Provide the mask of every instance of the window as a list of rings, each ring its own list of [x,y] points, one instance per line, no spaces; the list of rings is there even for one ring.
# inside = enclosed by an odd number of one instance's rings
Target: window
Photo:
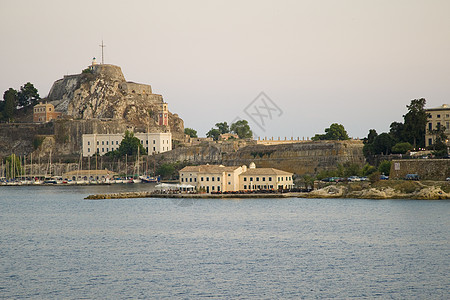
[[[231,185],[231,182],[228,182],[228,185]]]
[[[432,123],[428,123],[428,130],[431,131],[432,129]]]
[[[272,177],[269,177],[268,180],[271,181],[272,181]]]
[[[120,142],[116,141],[116,145],[120,144],[118,143]]]
[[[104,141],[102,141],[102,145],[104,145]]]
[[[220,181],[220,177],[217,177],[217,181]]]
[[[220,186],[217,186],[217,191],[221,192],[220,191]]]
[[[155,144],[155,140],[153,140],[153,144]]]
[[[262,177],[262,181],[265,181],[265,177]]]
[[[204,181],[204,179],[205,178],[201,177],[201,181]]]
[[[184,182],[184,178],[181,178],[181,182]]]
[[[445,126],[447,131],[448,129],[449,131],[450,126],[449,128],[450,122],[446,122],[446,126]]]
[[[428,140],[428,145],[432,145],[432,140],[430,137]]]
[[[88,140],[87,145],[90,145],[90,141],[89,142]]]
[[[231,176],[230,172],[229,174],[228,172],[228,176]]]
[[[156,151],[155,147],[153,147],[153,151]]]
[[[99,141],[97,141],[97,145],[99,145]]]
[[[102,152],[104,152],[104,148],[102,148]]]
[[[247,177],[243,177],[245,178],[242,180],[247,181]]]
[[[247,189],[247,185],[244,185],[244,189]]]
[[[148,140],[146,140],[146,144],[148,145]]]
[[[256,181],[259,181],[259,177],[256,177]]]
[[[213,187],[212,185],[211,190],[214,191],[214,186]]]
[[[106,152],[109,152],[109,148],[106,148]]]
[[[250,181],[253,181],[253,177],[250,177]]]
[[[213,182],[215,178],[213,175],[211,179]]]
[[[439,115],[438,113],[437,118],[440,118],[440,114]]]
[[[110,144],[109,143],[109,141],[106,141],[106,145]]]
[[[141,140],[141,144],[143,144],[143,140]]]
[[[192,182],[192,178],[190,178],[190,182]]]
[[[90,152],[90,148],[88,148],[88,152]]]
[[[209,177],[206,177],[206,181],[209,181]]]
[[[197,181],[196,179],[198,178],[194,178],[194,182],[198,182]]]

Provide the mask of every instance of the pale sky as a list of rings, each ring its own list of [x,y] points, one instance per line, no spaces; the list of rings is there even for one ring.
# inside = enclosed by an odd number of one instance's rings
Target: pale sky
[[[364,137],[372,127],[379,132],[388,131],[391,122],[401,120],[411,99],[426,97],[428,107],[436,107],[450,102],[450,0],[377,0],[245,1],[110,1],[100,1],[0,0],[0,71],[0,95],[10,87],[17,88],[29,81],[37,87],[42,98],[47,95],[53,82],[68,74],[76,74],[90,64],[93,56],[101,61],[101,39],[105,44],[105,63],[119,65],[128,81],[151,84],[155,93],[162,94],[171,112],[178,113],[188,127],[195,128],[202,137],[217,122],[231,122],[237,118],[248,119],[257,136],[310,137],[336,122],[344,125],[351,137]],[[254,100],[262,91],[272,100],[264,99],[271,110],[265,109],[261,99]],[[252,115],[255,105],[264,116]]]

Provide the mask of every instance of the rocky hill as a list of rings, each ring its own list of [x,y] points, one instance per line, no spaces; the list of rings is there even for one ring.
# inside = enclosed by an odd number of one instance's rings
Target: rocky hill
[[[157,124],[157,114],[164,100],[161,95],[153,93],[150,85],[142,84],[126,81],[120,67],[112,65],[92,65],[80,74],[67,76],[54,82],[47,98],[48,102],[54,105],[56,110],[62,112],[67,116],[78,120],[101,119],[120,121],[136,128],[148,129],[152,132],[159,132],[170,131],[177,138],[183,138],[184,125],[182,120],[175,114],[169,113],[169,129]]]

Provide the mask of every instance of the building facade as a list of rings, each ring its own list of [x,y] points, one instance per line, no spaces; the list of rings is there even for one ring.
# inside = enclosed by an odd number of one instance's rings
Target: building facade
[[[187,166],[179,171],[180,179],[180,184],[190,184],[196,186],[197,190],[202,190],[207,193],[216,192],[233,192],[240,191],[267,190],[288,189],[293,188],[293,173],[286,172],[281,170],[270,168],[258,168],[252,163],[249,167],[245,166],[232,166],[228,167],[221,165],[211,165]]]
[[[123,138],[124,138],[124,134],[83,134],[82,139],[82,153],[83,157],[93,156],[96,153],[100,155],[103,155],[107,153],[118,149]],[[172,137],[171,133],[134,133],[134,136],[139,139],[141,143],[149,155],[172,151]]]
[[[426,127],[425,140],[425,146],[429,146],[435,143],[435,135],[431,131],[436,129],[439,125],[445,127],[445,134],[450,138],[450,104],[443,104],[442,106],[435,108],[426,109],[426,111],[429,115],[428,120]],[[447,140],[447,146],[449,143]]]
[[[160,110],[158,113],[158,125],[163,126],[168,126],[168,104],[166,103],[162,103],[160,109]]]
[[[56,112],[54,106],[51,104],[45,103],[42,103],[35,105],[33,111],[33,122],[36,123],[47,123],[47,122],[61,118],[62,114],[61,112]]]

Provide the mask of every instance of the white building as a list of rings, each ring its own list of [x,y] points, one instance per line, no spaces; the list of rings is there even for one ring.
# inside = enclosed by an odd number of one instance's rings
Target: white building
[[[113,151],[118,149],[125,134],[83,134],[82,139],[82,153],[83,157],[93,156],[96,152],[100,155],[104,155],[108,152]],[[134,136],[139,139],[141,143],[149,155],[154,154],[161,153],[172,150],[172,137],[171,133],[134,133]]]
[[[227,167],[222,165],[209,165],[187,166],[179,171],[180,179],[180,184],[190,184],[196,186],[197,190],[203,190],[207,193],[216,192],[228,192],[260,190],[268,190],[289,189],[293,188],[293,173],[271,168],[256,168],[255,164],[251,163],[249,167],[245,166],[231,166]]]

